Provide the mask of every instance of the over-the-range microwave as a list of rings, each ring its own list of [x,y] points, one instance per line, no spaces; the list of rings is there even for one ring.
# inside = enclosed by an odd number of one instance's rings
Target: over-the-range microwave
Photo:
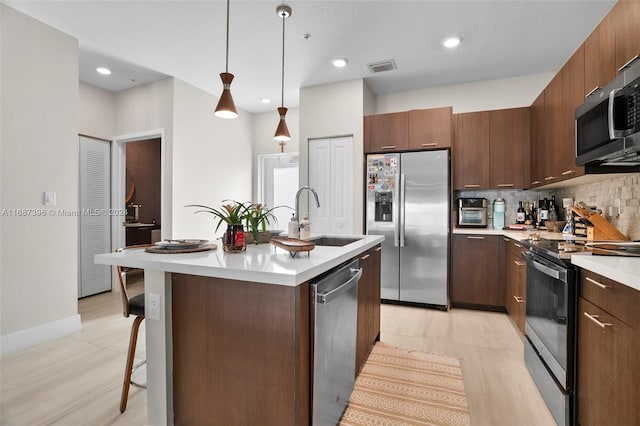
[[[576,138],[575,142],[576,150],[576,165],[590,168],[587,172],[627,171],[632,172],[640,170],[640,60],[637,60],[603,89],[597,89],[587,97],[585,103],[576,109]]]

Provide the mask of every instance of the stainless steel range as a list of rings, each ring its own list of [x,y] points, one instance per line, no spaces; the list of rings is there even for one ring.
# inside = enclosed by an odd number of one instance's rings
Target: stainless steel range
[[[542,239],[538,241],[522,241],[528,250],[525,254],[527,265],[527,289],[526,322],[525,363],[558,425],[574,425],[576,417],[575,379],[576,339],[576,318],[578,294],[575,267],[568,261],[573,253],[585,250],[584,246],[570,243]]]

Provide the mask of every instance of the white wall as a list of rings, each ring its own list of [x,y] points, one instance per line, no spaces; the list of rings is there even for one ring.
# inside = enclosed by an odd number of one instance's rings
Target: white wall
[[[252,144],[253,116],[245,111],[239,110],[239,117],[231,120],[220,119],[213,114],[218,98],[184,82],[174,79],[173,167],[173,238],[214,238],[213,216],[205,213],[194,214],[195,208],[183,208],[188,204],[202,204],[219,208],[223,199],[234,199],[240,201],[247,201],[251,199],[252,182]],[[223,224],[216,235],[221,236],[226,228]]]
[[[162,238],[172,238],[172,172],[173,162],[171,153],[173,148],[173,125],[174,81],[173,77],[161,80],[116,93],[115,112],[115,136],[129,135],[158,130],[164,130],[164,148],[163,165],[165,172],[164,180],[162,184]]]
[[[50,209],[43,205],[43,191],[56,191],[58,204],[45,216],[20,216],[2,215],[0,219],[1,248],[0,269],[0,319],[1,349],[3,353],[77,330],[81,326],[77,312],[78,244],[78,217],[57,215],[55,208],[73,212],[78,210],[79,161],[78,122],[78,40],[0,4],[1,64],[0,80],[1,154],[1,185],[0,208],[5,209]]]
[[[258,180],[258,167],[258,155],[275,154],[280,152],[280,147],[277,141],[273,139],[274,134],[279,121],[279,116],[274,106],[273,111],[253,115],[253,163],[252,168],[254,176],[252,190],[253,200],[257,200],[259,195]],[[288,109],[286,117],[287,125],[292,139],[284,146],[284,153],[299,152],[299,108]]]
[[[375,96],[369,87],[365,82],[363,86],[364,92],[363,109],[364,115],[371,115],[375,114],[376,97]]]
[[[353,151],[354,155],[353,170],[354,198],[354,232],[359,233],[363,231],[363,128],[365,86],[364,81],[360,79],[331,84],[304,88],[300,89],[300,142],[299,146],[300,158],[300,186],[308,184],[308,139],[353,135]],[[301,200],[301,209],[308,205],[306,198]]]
[[[510,78],[431,88],[377,95],[376,99],[375,114],[404,111],[415,109],[424,109],[448,106],[453,106],[453,113],[459,113],[522,107],[528,107],[544,89],[556,73],[552,72]]]
[[[78,133],[85,135],[108,140],[111,140],[115,134],[116,116],[116,94],[81,81],[79,83],[79,110]]]

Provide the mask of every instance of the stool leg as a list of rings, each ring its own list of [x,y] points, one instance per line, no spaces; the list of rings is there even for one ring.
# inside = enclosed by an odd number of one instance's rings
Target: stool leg
[[[136,316],[136,317],[132,326],[129,345],[127,360],[126,364],[122,390],[120,408],[120,412],[123,413],[126,409],[130,384],[134,359],[137,341],[139,327],[144,319],[144,316]]]

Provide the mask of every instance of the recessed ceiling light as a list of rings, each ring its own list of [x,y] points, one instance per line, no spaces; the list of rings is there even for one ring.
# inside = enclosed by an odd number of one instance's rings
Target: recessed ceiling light
[[[444,46],[448,48],[452,48],[456,47],[461,43],[462,39],[461,37],[457,36],[452,36],[454,37],[449,37],[447,38],[442,42]]]
[[[105,75],[109,75],[111,74],[111,70],[105,67],[99,67],[95,69],[97,70],[96,71],[101,74]]]
[[[334,67],[338,67],[339,68],[344,67],[348,64],[348,60],[345,58],[335,58],[331,61]]]
[[[261,97],[261,102],[265,104],[267,104],[271,103],[271,99],[266,97],[262,98]]]

